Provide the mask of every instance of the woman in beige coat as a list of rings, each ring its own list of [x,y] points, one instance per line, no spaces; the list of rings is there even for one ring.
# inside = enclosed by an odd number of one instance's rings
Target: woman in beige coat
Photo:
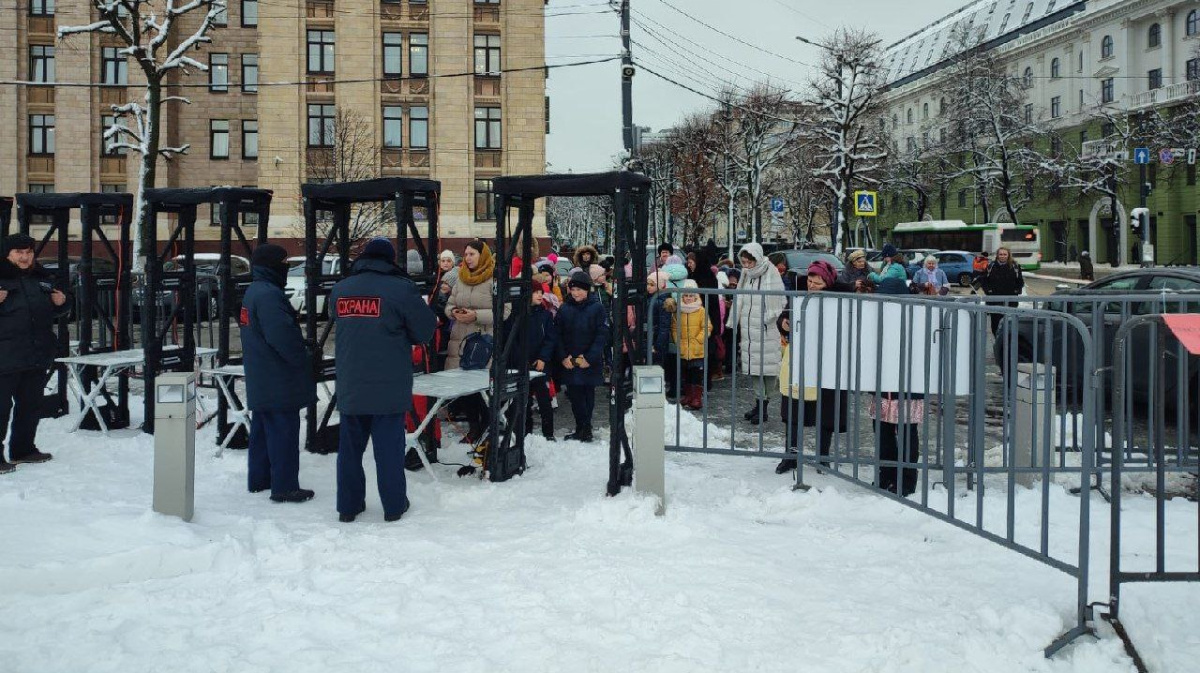
[[[444,310],[446,317],[454,321],[449,340],[446,365],[447,370],[459,368],[464,342],[468,336],[475,333],[492,334],[494,322],[492,305],[495,263],[491,251],[485,243],[479,240],[469,242],[464,251],[462,264],[458,267],[458,282],[454,285]],[[488,408],[479,394],[458,399],[453,406],[455,410],[466,416],[469,424],[467,442],[475,446],[484,438],[489,422]]]

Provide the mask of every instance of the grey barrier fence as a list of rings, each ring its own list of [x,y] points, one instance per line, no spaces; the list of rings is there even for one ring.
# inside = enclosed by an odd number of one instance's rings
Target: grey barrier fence
[[[1194,372],[1200,369],[1200,357],[1191,354],[1169,330],[1162,315],[1139,315],[1119,326],[1112,344],[1115,395],[1113,445],[1111,460],[1111,499],[1110,592],[1105,619],[1112,623],[1139,671],[1148,670],[1119,618],[1121,588],[1125,583],[1200,581],[1200,488],[1196,479],[1199,468],[1192,412],[1195,404]],[[1124,491],[1153,495],[1155,507],[1153,533],[1134,526],[1122,527]],[[1135,432],[1139,419],[1145,419],[1145,433]],[[1122,551],[1129,549],[1135,553],[1122,556]],[[1176,543],[1169,549],[1168,538]],[[1188,544],[1179,544],[1181,535]],[[1133,384],[1140,379],[1145,385]]]
[[[857,483],[1063,571],[1077,581],[1075,626],[1046,649],[1049,655],[1091,627],[1087,590],[1090,523],[1089,500],[1068,494],[1100,486],[1098,465],[1112,464],[1112,367],[1108,359],[1115,330],[1122,322],[1145,312],[1185,312],[1200,307],[1200,294],[1117,294],[1040,297],[920,297],[853,294],[670,289],[671,303],[652,302],[648,327],[658,363],[663,364],[680,401],[668,423],[667,450],[780,458],[779,471],[795,470],[795,487],[803,489],[806,467]],[[722,336],[705,339],[700,349],[670,346],[695,328],[698,313]],[[1150,435],[1141,417],[1131,416],[1124,432],[1138,438]],[[1140,470],[1154,469],[1143,453],[1127,455],[1124,464]],[[687,313],[680,308],[684,292],[700,295],[701,309]],[[1177,381],[1192,381],[1193,395],[1195,375],[1186,369],[1175,374]],[[725,338],[727,357],[720,363],[717,340]],[[728,369],[723,381],[711,381],[710,372]],[[790,378],[781,386],[776,377],[782,372]],[[748,396],[756,401],[743,416]]]

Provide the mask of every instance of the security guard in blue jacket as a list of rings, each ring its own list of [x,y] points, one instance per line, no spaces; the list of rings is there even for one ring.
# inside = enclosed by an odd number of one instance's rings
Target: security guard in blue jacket
[[[436,327],[436,317],[413,284],[395,264],[396,252],[392,243],[383,237],[370,240],[351,268],[351,276],[335,284],[329,300],[336,326],[336,354],[337,407],[340,414],[340,432],[337,466],[339,521],[349,523],[365,510],[365,476],[361,461],[369,436],[374,447],[378,485],[386,522],[399,520],[409,507],[404,469],[405,415],[412,407],[412,346],[430,342]]]
[[[300,431],[300,410],[316,400],[316,391],[305,343],[293,308],[283,292],[288,270],[286,249],[274,244],[262,244],[255,249],[252,256],[253,281],[245,293],[239,317],[247,391],[247,407],[252,413],[248,460],[248,490],[255,493],[270,489],[272,502],[304,502],[314,497],[314,491],[300,488],[298,482]]]

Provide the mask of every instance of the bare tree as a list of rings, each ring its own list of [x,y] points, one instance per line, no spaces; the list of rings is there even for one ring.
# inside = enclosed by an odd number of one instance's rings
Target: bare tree
[[[310,153],[307,171],[309,181],[326,183],[362,181],[381,177],[381,146],[377,141],[371,124],[362,114],[354,110],[338,107],[331,123],[332,147]],[[352,245],[395,230],[395,211],[391,203],[371,203],[357,205],[352,212],[349,227],[349,240]],[[318,224],[318,237],[327,237],[333,220],[322,218]]]
[[[145,202],[145,190],[155,186],[158,157],[169,160],[188,151],[190,145],[166,146],[161,145],[163,104],[173,101],[189,104],[187,98],[163,95],[163,87],[174,74],[186,76],[195,71],[207,71],[208,67],[191,56],[200,45],[213,42],[209,32],[226,10],[226,0],[89,0],[98,20],[86,25],[64,26],[58,29],[58,39],[64,41],[76,35],[95,34],[113,36],[123,45],[118,53],[132,58],[141,70],[145,83],[142,99],[111,107],[118,122],[104,133],[111,147],[131,150],[142,155],[133,219],[134,269],[139,271],[143,263],[143,247],[151,224]],[[201,16],[197,26],[192,19],[195,15]]]
[[[682,241],[697,246],[720,206],[719,195],[720,190],[716,178],[716,168],[712,162],[711,147],[713,139],[711,124],[705,115],[693,115],[674,129],[667,141],[674,170],[672,186],[670,193],[671,213],[680,221],[682,228]]]
[[[881,188],[912,194],[916,209],[916,217],[918,221],[924,220],[930,206],[931,197],[935,194],[937,187],[935,176],[939,167],[938,160],[939,153],[933,148],[927,148],[914,145],[901,149],[894,138],[885,173],[881,183]]]
[[[595,245],[602,250],[608,250],[608,235],[613,219],[612,202],[608,197],[547,197],[546,214],[548,233],[559,244],[574,247],[582,245]]]
[[[795,108],[786,91],[763,83],[737,98],[733,114],[735,121],[731,144],[723,148],[745,184],[746,196],[751,214],[751,236],[754,241],[762,240],[762,210],[767,195],[765,189],[771,169],[795,149],[799,131],[798,123],[788,117]]]
[[[818,140],[818,155],[823,163],[816,173],[832,195],[835,218],[832,235],[835,253],[841,254],[843,234],[847,232],[851,202],[849,196],[856,186],[877,186],[887,151],[875,122],[880,108],[879,95],[882,83],[878,37],[864,31],[841,29],[822,42],[823,55],[818,76],[812,84],[813,94],[811,103],[816,110],[816,121],[806,130]]]
[[[815,243],[819,230],[827,230],[831,213],[831,202],[826,186],[815,176],[821,164],[814,151],[813,138],[806,138],[775,168],[773,181],[778,187],[776,193],[786,202],[785,223],[791,240]]]

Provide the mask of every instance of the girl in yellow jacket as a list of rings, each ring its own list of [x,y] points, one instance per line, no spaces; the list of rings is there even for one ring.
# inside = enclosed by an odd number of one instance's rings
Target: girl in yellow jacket
[[[683,373],[684,390],[679,403],[689,410],[700,410],[703,406],[703,388],[705,345],[712,331],[712,326],[704,309],[700,295],[695,293],[683,293],[678,303],[669,297],[664,303],[664,307],[671,315],[671,337],[677,348]],[[683,282],[683,288],[697,288],[696,283],[690,279]]]

